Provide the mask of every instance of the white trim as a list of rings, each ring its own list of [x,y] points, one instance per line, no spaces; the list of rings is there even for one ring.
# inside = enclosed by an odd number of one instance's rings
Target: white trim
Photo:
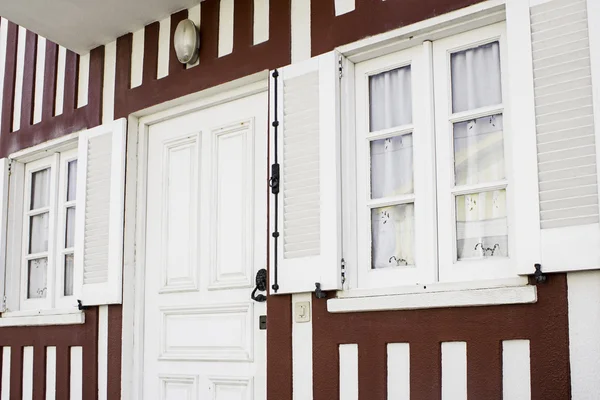
[[[437,292],[413,294],[404,294],[374,297],[344,298],[331,299],[327,301],[327,308],[330,313],[338,313],[395,310],[406,310],[459,307],[535,303],[537,299],[537,288],[533,286],[521,286],[472,290]]]
[[[27,163],[33,161],[46,157],[52,153],[65,151],[70,149],[77,148],[77,141],[82,130],[66,135],[62,136],[28,148],[16,152],[9,155],[10,159],[23,163]]]
[[[320,1],[318,0],[291,0],[291,58],[292,64],[311,58],[311,1]]]
[[[102,95],[102,124],[109,123],[114,119],[115,88],[116,70],[116,40],[105,45],[104,66],[103,92]]]
[[[219,12],[219,17],[218,52],[218,58],[232,53],[234,44],[234,0],[221,0],[219,4],[220,9]]]
[[[85,324],[85,313],[77,309],[72,310],[41,310],[36,312],[23,312],[19,311],[2,313],[2,318],[0,318],[0,327],[33,326],[67,325]]]
[[[108,306],[104,305],[98,307],[98,400],[107,400],[108,375],[108,319]]]
[[[55,116],[63,114],[64,102],[64,97],[66,65],[66,48],[59,46],[58,51],[57,65],[56,80],[55,101],[54,114]]]
[[[170,45],[170,26],[171,20],[170,16],[159,21],[159,27],[158,54],[157,75],[156,79],[161,79],[168,75],[169,71]]]
[[[597,160],[596,164],[597,168],[597,176],[600,177],[600,2],[596,0],[587,0],[588,31],[591,68],[594,119],[596,154]],[[600,267],[599,263],[596,267]]]
[[[132,38],[132,49],[131,68],[130,87],[133,88],[140,86],[142,84],[143,72],[144,48],[145,32],[145,28],[143,28],[133,33]]]
[[[88,104],[89,83],[90,63],[90,53],[86,53],[88,54],[80,55],[79,60],[78,84],[77,91],[77,108],[83,107]],[[37,91],[36,94],[37,97]]]
[[[292,340],[293,380],[292,385],[293,391],[293,400],[313,400],[313,370],[312,366],[313,360],[313,352],[306,349],[313,349],[312,308],[312,293],[292,294],[292,301],[290,305],[292,308]],[[309,302],[309,321],[305,322],[297,322],[295,316],[295,307],[298,302]]]
[[[12,131],[15,132],[20,129],[22,106],[22,96],[24,76],[24,67],[26,48],[26,40],[27,30],[22,26],[18,26],[17,51],[15,75],[14,92],[13,110]]]
[[[42,119],[43,97],[43,90],[45,75],[45,63],[46,45],[47,41],[44,37],[38,36],[37,41],[36,69],[35,73],[34,96],[33,125],[39,123]]]

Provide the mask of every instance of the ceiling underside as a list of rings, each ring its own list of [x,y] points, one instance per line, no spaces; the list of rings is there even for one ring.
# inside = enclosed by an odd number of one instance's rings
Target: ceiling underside
[[[191,7],[198,4],[200,0],[0,0],[0,15],[5,18],[73,51],[83,54],[96,47],[110,42],[126,33],[133,32],[152,22],[162,19],[179,10]]]

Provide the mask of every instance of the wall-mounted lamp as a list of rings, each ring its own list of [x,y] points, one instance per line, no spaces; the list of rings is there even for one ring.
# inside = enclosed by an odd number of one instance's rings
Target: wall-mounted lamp
[[[184,64],[192,64],[196,62],[198,58],[198,54],[200,43],[200,38],[198,30],[195,25],[194,22],[189,19],[185,19],[178,24],[174,34],[174,46],[177,57],[180,62]]]

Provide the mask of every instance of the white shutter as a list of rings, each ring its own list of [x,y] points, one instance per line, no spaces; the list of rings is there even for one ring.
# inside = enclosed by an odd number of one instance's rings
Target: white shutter
[[[126,121],[124,118],[84,132],[79,136],[76,235],[75,260],[76,277],[82,291],[79,297],[84,305],[119,304],[122,300],[122,270],[123,248],[124,202],[126,135]]]
[[[537,142],[541,244],[541,263],[543,272],[554,272],[596,268],[600,268],[600,240],[597,151],[598,115],[595,121],[587,5],[586,0],[553,0],[530,8]]]
[[[274,106],[277,99],[279,128],[278,133],[278,161],[280,165],[280,191],[278,199],[278,225],[279,235],[277,248],[278,294],[315,291],[318,282],[323,290],[341,289],[340,261],[341,256],[340,141],[339,53],[331,52],[302,62],[279,69],[278,90],[275,94],[275,82],[272,76],[270,84],[270,121],[274,121]],[[273,240],[272,236],[270,273],[271,285],[275,282],[275,262]],[[274,163],[274,146],[275,130],[271,125],[271,164]],[[271,201],[270,229],[272,233],[274,221],[274,201]]]
[[[0,161],[0,303],[0,312],[4,311],[4,303],[6,275],[6,266],[7,234],[8,195],[9,183],[9,160],[3,157]]]

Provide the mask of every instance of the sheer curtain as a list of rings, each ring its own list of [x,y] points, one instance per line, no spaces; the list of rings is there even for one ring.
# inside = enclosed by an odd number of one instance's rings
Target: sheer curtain
[[[414,265],[414,204],[410,203],[371,209],[372,268]],[[413,140],[412,133],[378,140],[370,141],[371,199],[377,199],[413,193],[414,189],[413,168]],[[411,68],[407,66],[372,76],[369,83],[370,105],[370,131],[374,132],[401,126],[412,123],[412,105]]]
[[[47,257],[42,257],[28,261],[27,269],[28,285],[28,298],[45,298],[47,289],[47,277],[48,261]],[[29,222],[29,254],[43,253],[48,251],[49,219],[49,212],[44,212],[30,217]],[[30,210],[33,211],[41,209],[49,205],[50,186],[50,169],[45,169],[33,173],[31,179],[31,191]]]

